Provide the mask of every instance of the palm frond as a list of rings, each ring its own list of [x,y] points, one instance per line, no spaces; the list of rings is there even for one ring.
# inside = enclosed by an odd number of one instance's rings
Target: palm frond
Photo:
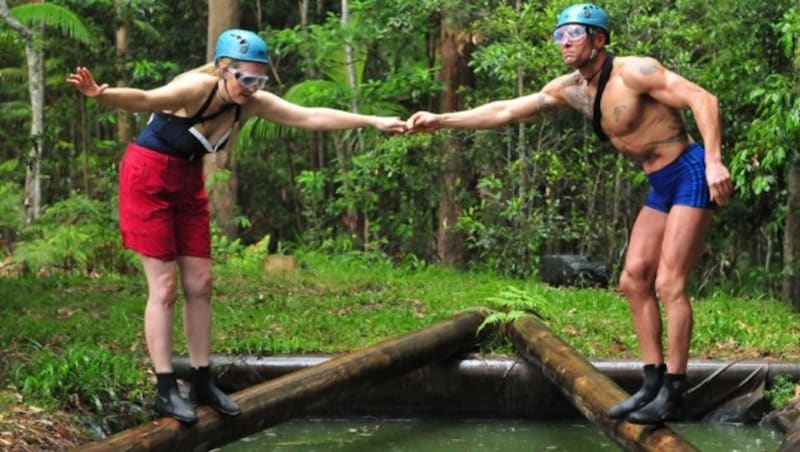
[[[157,40],[161,38],[162,34],[154,27],[148,22],[138,19],[134,19],[132,22],[135,28],[140,31],[153,40]]]
[[[65,35],[70,38],[85,44],[90,44],[93,40],[91,33],[84,25],[79,17],[69,9],[50,3],[37,3],[35,4],[22,4],[11,9],[12,15],[23,24],[28,25],[43,25],[49,27],[56,28]]]
[[[6,67],[4,68],[0,68],[0,82],[7,83],[12,83],[23,82],[27,80],[27,69],[23,67]]]

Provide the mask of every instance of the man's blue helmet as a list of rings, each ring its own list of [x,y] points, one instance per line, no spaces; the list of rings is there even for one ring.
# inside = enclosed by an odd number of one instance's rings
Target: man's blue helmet
[[[579,24],[596,27],[602,29],[605,33],[610,42],[610,28],[608,15],[601,7],[588,3],[583,3],[570,6],[563,10],[558,16],[556,28],[566,24]]]
[[[221,58],[226,57],[235,60],[268,64],[268,48],[265,42],[256,34],[250,31],[239,29],[230,29],[221,33],[218,38],[215,48],[215,53],[213,58],[215,62]]]

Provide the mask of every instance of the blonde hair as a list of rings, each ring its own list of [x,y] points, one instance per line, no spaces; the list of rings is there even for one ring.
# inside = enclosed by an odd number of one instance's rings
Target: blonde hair
[[[195,73],[202,73],[204,74],[220,76],[223,70],[229,67],[235,68],[238,62],[239,61],[226,57],[220,57],[217,61],[205,63],[204,65],[190,69],[176,76],[175,79],[180,78],[188,74]]]

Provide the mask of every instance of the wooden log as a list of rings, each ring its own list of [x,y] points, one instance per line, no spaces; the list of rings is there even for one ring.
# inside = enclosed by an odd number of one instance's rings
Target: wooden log
[[[235,393],[232,397],[242,409],[242,414],[233,418],[222,416],[207,407],[197,407],[198,421],[194,426],[187,426],[172,418],[163,418],[113,435],[103,440],[82,446],[77,450],[94,451],[162,451],[207,450],[260,431],[302,413],[310,404],[324,402],[326,396],[338,396],[345,392],[357,390],[370,383],[400,376],[426,364],[446,358],[475,344],[478,338],[475,332],[486,316],[485,310],[477,309],[463,312],[426,328],[361,350],[341,355],[318,365],[291,373]]]
[[[629,396],[610,379],[593,367],[591,363],[556,335],[543,323],[532,315],[526,315],[511,323],[507,332],[517,351],[525,359],[540,366],[545,376],[562,391],[573,404],[587,419],[596,424],[612,439],[625,449],[631,451],[693,451],[697,449],[664,425],[652,426],[637,425],[621,420],[614,420],[607,417],[605,413],[613,405],[624,400]]]

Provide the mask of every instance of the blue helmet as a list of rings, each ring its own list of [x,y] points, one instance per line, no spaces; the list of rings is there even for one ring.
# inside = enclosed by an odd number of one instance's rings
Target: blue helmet
[[[583,3],[570,6],[563,10],[558,16],[556,28],[566,24],[579,24],[596,27],[602,29],[605,33],[610,42],[610,28],[608,15],[603,9],[593,4],[587,3]]]
[[[218,38],[215,48],[215,53],[213,58],[215,62],[221,58],[225,57],[240,61],[245,61],[268,64],[268,48],[265,42],[256,34],[250,31],[239,29],[229,29],[221,33]]]

